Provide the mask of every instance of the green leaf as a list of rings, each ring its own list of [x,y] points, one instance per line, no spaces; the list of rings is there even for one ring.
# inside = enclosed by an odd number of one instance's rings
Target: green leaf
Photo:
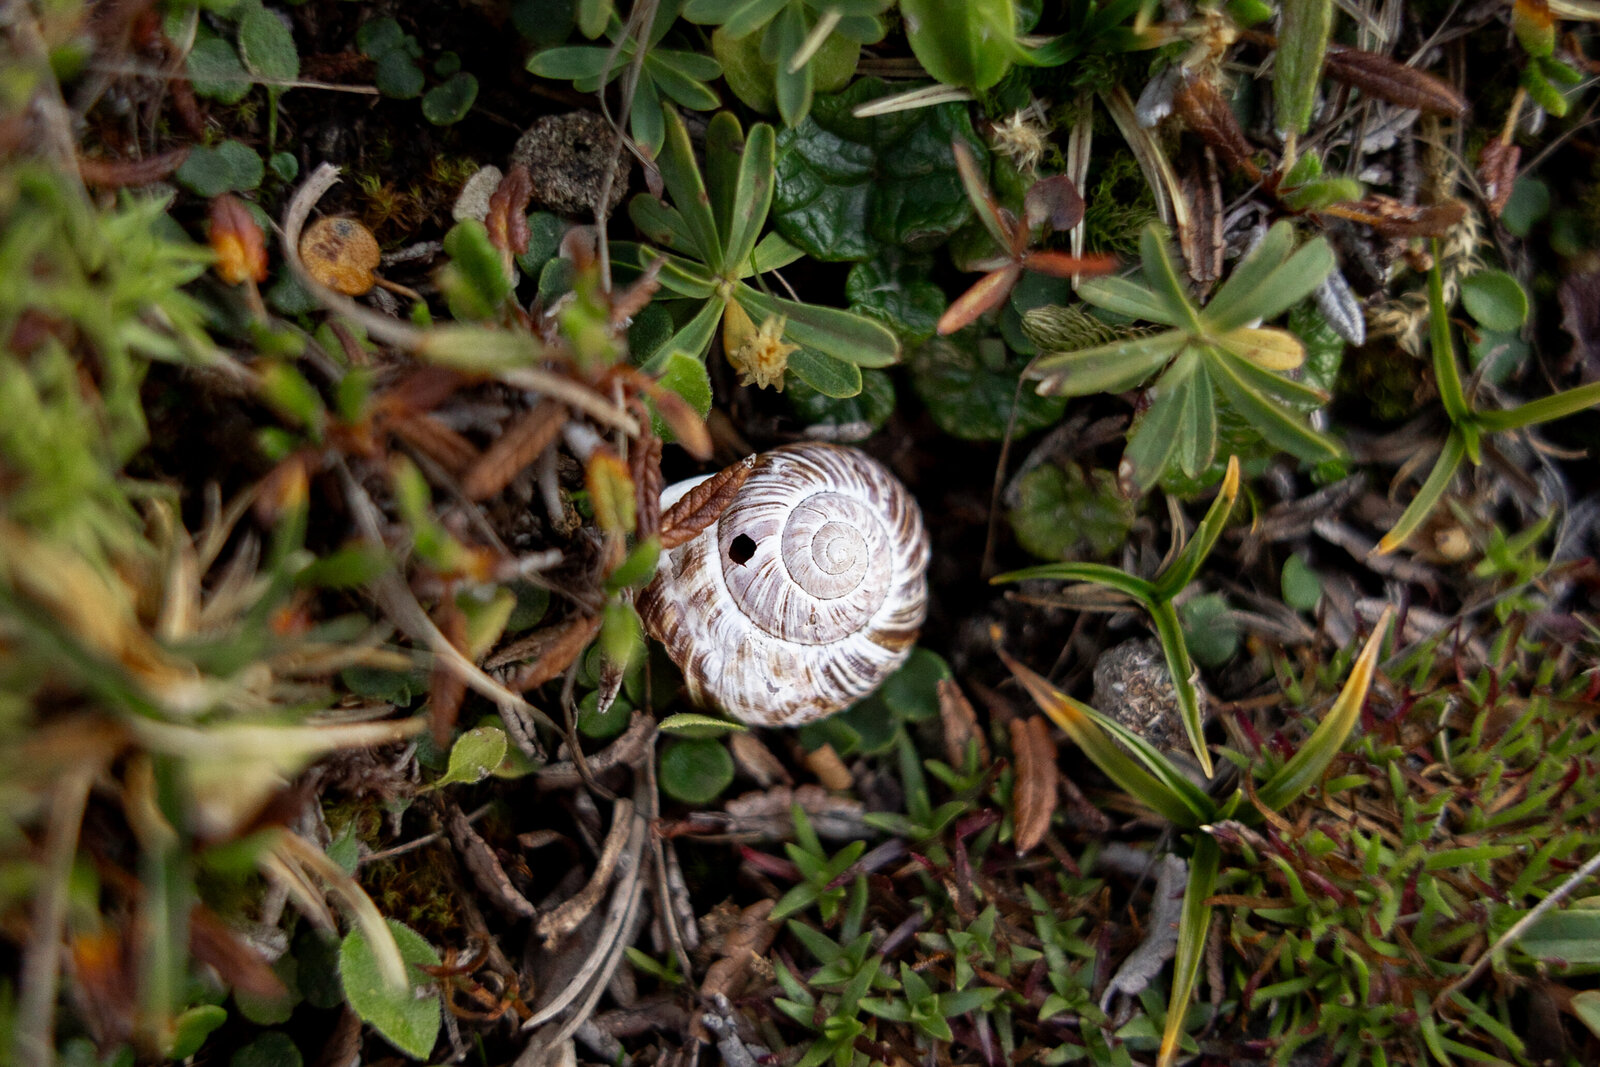
[[[437,125],[451,125],[465,117],[475,101],[478,91],[478,81],[471,73],[459,72],[429,91],[423,96],[422,105],[423,116],[431,123]]]
[[[1229,617],[1230,609],[1225,598],[1220,593],[1208,593],[1185,600],[1181,607],[1181,629],[1173,632],[1181,635],[1182,641],[1167,640],[1163,643],[1173,647],[1181,645],[1187,654],[1191,649],[1195,660],[1210,668],[1222,667],[1236,652],[1239,644],[1239,633],[1236,625]],[[1174,671],[1175,679],[1183,672]],[[1169,608],[1171,602],[1160,602]]]
[[[269,9],[255,5],[245,13],[238,26],[238,44],[241,61],[246,68],[261,79],[278,82],[289,81],[299,78],[299,57],[291,32],[282,20]]]
[[[702,419],[708,414],[712,403],[712,390],[706,366],[702,361],[679,351],[668,351],[656,368],[657,384],[679,395]],[[653,413],[652,419],[656,433],[669,442],[674,439],[664,421]]]
[[[771,296],[742,283],[735,291],[736,298],[758,323],[770,316],[782,316],[787,320],[784,333],[789,340],[836,359],[864,367],[883,367],[897,362],[900,354],[899,342],[892,331],[878,321],[844,310],[803,303]]]
[[[1256,385],[1248,382],[1243,368],[1252,365],[1228,352],[1220,352],[1220,357],[1210,360],[1211,373],[1214,381],[1232,406],[1269,444],[1309,462],[1338,458],[1343,452],[1335,442],[1314,430],[1297,416],[1263,394]]]
[[[1600,404],[1600,382],[1592,382],[1551,396],[1528,402],[1507,410],[1478,413],[1476,419],[1483,428],[1495,432],[1523,427],[1560,419]]]
[[[505,271],[500,252],[491,242],[484,224],[474,219],[457,222],[445,236],[443,246],[462,285],[447,285],[453,309],[459,319],[488,319],[509,296],[512,290],[511,281]]]
[[[900,0],[909,45],[926,72],[942,83],[978,91],[986,90],[997,84],[1015,62],[1026,58],[1016,39],[1016,17],[1012,0]]]
[[[1280,6],[1280,22],[1275,76],[1273,81],[1276,125],[1281,132],[1302,135],[1308,129],[1312,110],[1322,76],[1322,68],[1330,33],[1334,7],[1334,0],[1283,0]]]
[[[840,440],[855,439],[855,435],[875,431],[884,425],[895,409],[895,393],[892,381],[886,372],[874,369],[861,370],[861,390],[851,397],[832,397],[813,388],[796,374],[786,384],[785,395],[796,415],[809,427],[835,427],[842,433]]]
[[[1466,277],[1461,283],[1461,299],[1468,312],[1483,326],[1490,330],[1509,332],[1519,329],[1527,319],[1529,307],[1527,295],[1515,278],[1502,270],[1482,270]]]
[[[1359,200],[1364,194],[1364,187],[1358,180],[1346,177],[1326,177],[1307,182],[1281,192],[1281,198],[1284,205],[1293,211],[1302,212],[1322,210],[1334,204]]]
[[[1214,838],[1204,833],[1195,836],[1193,855],[1189,863],[1189,877],[1180,914],[1172,984],[1170,992],[1165,1025],[1158,1057],[1158,1064],[1165,1067],[1174,1062],[1204,956],[1213,907],[1208,902],[1215,888],[1220,864],[1220,849]]]
[[[434,785],[440,787],[451,784],[473,784],[486,778],[501,764],[507,752],[507,736],[502,730],[492,727],[480,727],[463,733],[453,744],[445,774]]]
[[[846,279],[845,288],[851,311],[868,316],[882,322],[895,332],[903,344],[910,346],[922,344],[935,336],[938,320],[946,307],[946,299],[942,289],[929,278],[933,262],[927,257],[904,254],[897,249],[885,249],[872,258],[853,265]]]
[[[884,82],[861,78],[841,94],[817,98],[806,121],[777,135],[777,185],[773,205],[773,222],[786,239],[815,258],[826,260],[863,260],[884,248],[923,250],[943,241],[969,218],[972,212],[951,156],[950,144],[959,139],[986,168],[988,151],[973,129],[966,106],[952,104],[872,118],[854,118],[852,108],[886,93]]]
[[[420,966],[438,967],[442,962],[434,949],[413,930],[393,918],[386,920],[403,959],[408,966],[410,985],[402,989],[392,989],[383,981],[370,945],[360,928],[352,929],[339,946],[339,969],[346,1000],[356,1015],[402,1052],[417,1060],[426,1060],[432,1051],[441,1023],[441,1006],[431,978],[415,969]]]
[[[426,80],[423,72],[404,50],[394,49],[383,54],[375,59],[374,82],[381,94],[392,99],[413,99],[421,95],[425,87]]]
[[[1119,591],[1147,605],[1154,596],[1154,586],[1150,582],[1109,565],[1094,563],[1070,562],[1044,565],[1005,573],[991,579],[991,584],[1042,579],[1093,583]]]
[[[1559,960],[1569,964],[1587,964],[1600,963],[1600,908],[1576,906],[1563,910],[1552,910],[1541,916],[1522,933],[1515,944],[1535,959]],[[1508,918],[1519,918],[1515,913],[1509,913]]]
[[[1204,738],[1204,723],[1195,682],[1196,670],[1190,657],[1186,630],[1170,600],[1159,600],[1147,605],[1158,635],[1179,707],[1180,716],[1193,752],[1207,778],[1214,774],[1212,759]],[[1193,599],[1185,604],[1185,622],[1195,613],[1189,605],[1200,605],[1202,610],[1216,604],[1226,611],[1226,604],[1218,594]],[[1207,641],[1238,639],[1231,627],[1218,626],[1206,634]]]
[[[1129,431],[1123,462],[1131,469],[1134,482],[1145,493],[1170,469],[1174,468],[1173,461],[1182,432],[1182,421],[1188,409],[1188,390],[1193,387],[1193,371],[1200,361],[1194,350],[1187,350],[1146,393],[1150,405],[1137,416]]]
[[[938,686],[940,682],[954,677],[949,664],[935,652],[919,647],[913,649],[906,661],[886,679],[878,695],[886,707],[898,717],[907,721],[920,722],[936,717],[939,713]]]
[[[789,355],[788,371],[811,389],[824,396],[836,399],[845,399],[857,396],[863,389],[862,369],[858,366],[803,346]]]
[[[1147,743],[1110,723],[1096,712],[1051,686],[1048,682],[1001,651],[1002,658],[1045,714],[1109,777],[1126,792],[1179,827],[1192,828],[1211,820],[1216,812],[1212,801],[1184,778],[1181,773]],[[1130,738],[1142,748],[1142,759],[1165,766],[1166,773],[1159,777],[1131,758],[1112,736],[1126,742]]]
[[[1042,395],[1063,396],[1082,396],[1105,392],[1120,392],[1136,387],[1167,364],[1190,340],[1182,330],[1170,330],[1156,334],[1136,336],[1077,351],[1045,353],[1035,359],[1024,372],[1024,378],[1039,380],[1038,390]]]
[[[598,46],[583,45],[548,49],[536,53],[526,62],[526,69],[537,76],[554,80],[577,81],[588,79],[597,82],[606,70],[606,65],[612,49]],[[612,80],[626,68],[626,60],[617,56],[622,62],[613,62],[610,74]]]
[[[1149,224],[1141,234],[1141,263],[1142,271],[1151,292],[1164,306],[1167,319],[1193,336],[1203,336],[1205,332],[1185,284],[1178,274],[1172,260],[1170,245],[1165,228],[1157,224]]]
[[[998,339],[979,339],[975,330],[967,329],[947,337],[936,337],[912,354],[909,360],[913,387],[942,431],[966,440],[999,440],[1007,434],[1015,406],[1014,435],[1021,437],[1058,422],[1066,405],[1066,398],[1039,395],[1029,388],[1017,388],[1023,361],[1012,358]]]
[[[197,40],[186,60],[187,72],[196,94],[226,104],[239,103],[252,87],[251,79],[233,47],[227,40],[214,36],[204,36]]]
[[[668,743],[661,755],[659,768],[661,789],[670,796],[686,804],[702,805],[716,798],[731,784],[734,776],[733,761],[726,748],[720,741],[712,739],[687,739],[679,738]]]
[[[303,1067],[303,1058],[293,1040],[282,1031],[270,1030],[261,1033],[247,1044],[237,1049],[230,1058],[228,1067]]]
[[[226,140],[215,147],[195,146],[175,174],[176,179],[198,196],[212,198],[227,192],[249,191],[258,187],[265,173],[263,161],[255,151],[238,140]]]
[[[1125,541],[1135,519],[1134,502],[1123,495],[1112,470],[1084,470],[1079,464],[1060,465],[1045,463],[1026,473],[1017,481],[1015,505],[1008,511],[1008,518],[1019,544],[1031,554],[1047,559],[1066,559],[1086,555],[1103,558],[1115,552]]]
[[[1240,310],[1249,312],[1249,319],[1273,320],[1295,304],[1309,296],[1336,266],[1336,260],[1325,238],[1317,237],[1301,246],[1280,266],[1274,270]]]
[[[775,135],[772,126],[762,123],[752,127],[748,141],[739,146],[736,184],[722,196],[729,202],[725,213],[718,216],[719,231],[723,233],[725,262],[731,266],[742,267],[750,258],[767,220],[774,192],[774,167]],[[712,122],[712,131],[716,130],[724,115],[731,117],[731,113],[721,111]],[[714,183],[712,193],[714,204],[720,194]],[[711,152],[708,132],[708,157]],[[737,123],[732,121],[733,130],[737,130]]]
[[[1461,432],[1453,429],[1448,436],[1434,467],[1414,498],[1387,534],[1381,539],[1376,549],[1379,554],[1386,554],[1401,546],[1421,525],[1447,491],[1466,453],[1466,447]]]
[[[1237,457],[1230,457],[1222,486],[1193,536],[1155,581],[1153,594],[1157,599],[1170,600],[1176,597],[1193,579],[1210,553],[1225,526],[1240,489],[1240,473]]]
[[[186,1059],[198,1052],[205,1039],[227,1019],[227,1010],[217,1005],[200,1005],[185,1010],[172,1020],[170,1042],[166,1057],[173,1061]]]
[[[1186,322],[1186,316],[1175,316],[1167,303],[1147,287],[1127,278],[1114,277],[1086,278],[1079,286],[1078,295],[1088,303],[1119,314],[1166,325],[1177,326]]]
[[[1336,700],[1323,720],[1284,766],[1257,790],[1257,799],[1268,809],[1278,811],[1316,784],[1359,720],[1360,712],[1374,677],[1377,660],[1394,609],[1386,608],[1366,642]]]
[[[1174,459],[1179,469],[1190,478],[1197,477],[1211,465],[1217,446],[1217,421],[1213,391],[1204,362],[1199,362],[1193,377],[1185,383],[1186,394]]]
[[[686,127],[674,111],[666,112],[666,139],[658,163],[663,183],[683,221],[683,228],[692,246],[686,250],[698,255],[714,275],[721,276],[733,266],[726,261],[707,189],[698,166]]]
[[[728,733],[745,731],[749,728],[740,722],[700,714],[680,713],[666,717],[657,724],[662,733],[675,734],[693,738],[715,737]]]
[[[1292,223],[1282,220],[1272,226],[1257,245],[1243,257],[1207,304],[1204,312],[1207,323],[1217,332],[1224,332],[1244,326],[1258,316],[1253,309],[1269,289],[1273,275],[1289,256],[1295,243]]]
[[[786,4],[773,21],[763,40],[763,53],[769,53],[776,60],[775,81],[775,97],[779,113],[786,125],[792,127],[805,119],[810,111],[814,89],[809,66],[793,67],[789,58],[799,55],[807,37],[807,27],[803,8],[796,4]]]
[[[660,371],[668,356],[675,352],[682,353],[701,361],[709,348],[723,314],[725,306],[721,300],[715,298],[707,301],[693,317],[662,344],[655,354],[644,364],[643,369],[652,372]]]
[[[1320,578],[1300,553],[1294,553],[1286,559],[1281,572],[1281,590],[1284,601],[1289,607],[1302,612],[1314,612],[1321,599],[1322,589]]]

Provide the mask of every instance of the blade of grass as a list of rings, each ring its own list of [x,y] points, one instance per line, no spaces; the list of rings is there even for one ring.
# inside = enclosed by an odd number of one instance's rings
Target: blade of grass
[[[1319,780],[1333,758],[1340,750],[1359,718],[1360,712],[1373,680],[1378,658],[1394,609],[1391,605],[1384,610],[1351,670],[1350,674],[1328,714],[1285,765],[1257,790],[1257,799],[1266,807],[1275,811],[1280,810]]]
[[[1448,489],[1466,454],[1465,444],[1460,431],[1452,429],[1432,471],[1400,518],[1374,549],[1380,555],[1389,553],[1401,546],[1429,515]]]
[[[1196,836],[1194,852],[1189,865],[1189,879],[1180,916],[1173,978],[1164,1030],[1156,1067],[1170,1067],[1174,1063],[1203,958],[1211,917],[1211,909],[1207,903],[1215,888],[1220,862],[1220,849],[1214,838],[1203,833]]]
[[[1460,425],[1469,421],[1472,414],[1466,400],[1449,330],[1448,310],[1444,300],[1439,244],[1436,238],[1432,243],[1433,266],[1429,273],[1428,291],[1430,315],[1430,337],[1433,366],[1441,401],[1451,422]]]
[[[1148,605],[1154,596],[1154,588],[1151,583],[1112,566],[1095,563],[1070,562],[1047,564],[1001,574],[991,579],[991,584],[995,584],[1038,579],[1046,579],[1097,584],[1123,593]]]
[[[1525,403],[1506,410],[1477,413],[1476,420],[1484,429],[1493,432],[1517,429],[1558,419],[1580,412],[1600,402],[1600,382],[1593,382],[1547,397]]]
[[[1100,769],[1128,794],[1180,827],[1193,828],[1207,821],[1215,810],[1204,794],[1195,796],[1175,788],[1136,763],[1091,716],[1088,708],[1051,686],[1047,681],[999,649],[999,655],[1041,708]]]
[[[1211,551],[1225,526],[1240,489],[1240,469],[1237,456],[1230,456],[1223,481],[1215,498],[1189,542],[1163,573],[1153,582],[1152,597],[1158,600],[1170,600],[1187,586]]]
[[[1193,681],[1195,672],[1176,611],[1170,600],[1160,600],[1150,605],[1150,613],[1162,645],[1187,737],[1205,775],[1209,778],[1214,774],[1214,768],[1203,735],[1203,721],[1197,690]]]

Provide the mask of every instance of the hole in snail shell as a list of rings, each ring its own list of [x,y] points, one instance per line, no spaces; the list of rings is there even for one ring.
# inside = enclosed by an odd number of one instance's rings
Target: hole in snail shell
[[[729,557],[735,564],[742,565],[748,562],[753,556],[757,546],[755,541],[747,535],[740,534],[733,539],[729,547]]]

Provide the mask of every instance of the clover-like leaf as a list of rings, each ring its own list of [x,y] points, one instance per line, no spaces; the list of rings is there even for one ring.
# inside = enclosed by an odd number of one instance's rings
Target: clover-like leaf
[[[773,205],[774,223],[785,238],[818,260],[864,260],[885,248],[924,249],[940,243],[971,217],[971,208],[949,149],[954,140],[965,144],[982,168],[987,168],[987,150],[962,105],[947,105],[871,118],[855,118],[851,113],[856,106],[885,94],[887,87],[876,79],[860,79],[841,94],[817,99],[808,120],[777,135],[777,187]]]

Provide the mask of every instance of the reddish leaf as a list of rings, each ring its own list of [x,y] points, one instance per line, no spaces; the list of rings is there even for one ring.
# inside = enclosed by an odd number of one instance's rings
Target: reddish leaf
[[[1044,250],[1027,253],[1022,260],[1022,266],[1029,270],[1059,278],[1067,278],[1075,276],[1098,276],[1114,272],[1119,264],[1115,255],[1094,253],[1079,257],[1057,251]]]
[[[1054,232],[1065,232],[1077,225],[1084,215],[1084,203],[1074,183],[1064,174],[1037,181],[1026,192],[1024,200],[1024,215],[1029,229],[1046,222]]]
[[[727,508],[753,469],[756,457],[752,455],[720,471],[690,490],[663,514],[661,524],[661,544],[664,551],[678,547],[691,540],[715,522]]]
[[[662,448],[661,439],[650,433],[630,442],[629,461],[636,494],[635,506],[637,515],[636,535],[640,542],[659,533],[661,519],[660,496],[664,482],[660,467]],[[649,421],[641,420],[648,431]]]
[[[137,160],[116,160],[79,157],[78,164],[80,175],[87,185],[103,188],[117,188],[144,185],[167,178],[186,160],[190,152],[189,146]]]
[[[501,491],[524,469],[541,456],[567,421],[568,413],[564,406],[547,398],[515,419],[464,476],[461,489],[470,500],[483,500]]]
[[[532,195],[532,184],[528,169],[524,164],[519,163],[512,166],[498,184],[488,203],[488,212],[484,220],[490,241],[498,249],[519,255],[527,251],[530,235],[527,223],[526,211]]]
[[[546,683],[564,673],[598,634],[601,623],[600,617],[579,616],[559,625],[541,630],[490,660],[491,667],[518,659],[533,658],[533,662],[522,668],[506,680],[506,686],[514,691],[525,691]]]
[[[1519,146],[1495,138],[1487,142],[1480,151],[1477,176],[1484,189],[1484,194],[1491,217],[1500,217],[1510,196],[1517,174],[1521,150]]]
[[[1019,263],[1012,263],[988,273],[953,302],[939,320],[937,330],[940,335],[950,334],[970,324],[983,314],[1000,305],[1011,291],[1020,277],[1022,269]]]
[[[1389,197],[1373,194],[1360,201],[1333,205],[1322,209],[1322,213],[1369,225],[1383,235],[1396,237],[1443,237],[1465,216],[1466,204],[1453,200],[1431,205],[1408,205]]]
[[[1199,76],[1184,79],[1175,91],[1173,100],[1175,109],[1191,130],[1212,147],[1230,170],[1240,173],[1253,181],[1260,179],[1261,173],[1254,160],[1255,147],[1246,138],[1232,109],[1208,77]]]
[[[268,277],[267,257],[263,232],[243,203],[234,196],[226,194],[213,199],[209,212],[209,242],[217,258],[215,269],[219,277],[229,285],[237,285],[247,281],[260,282]]]

